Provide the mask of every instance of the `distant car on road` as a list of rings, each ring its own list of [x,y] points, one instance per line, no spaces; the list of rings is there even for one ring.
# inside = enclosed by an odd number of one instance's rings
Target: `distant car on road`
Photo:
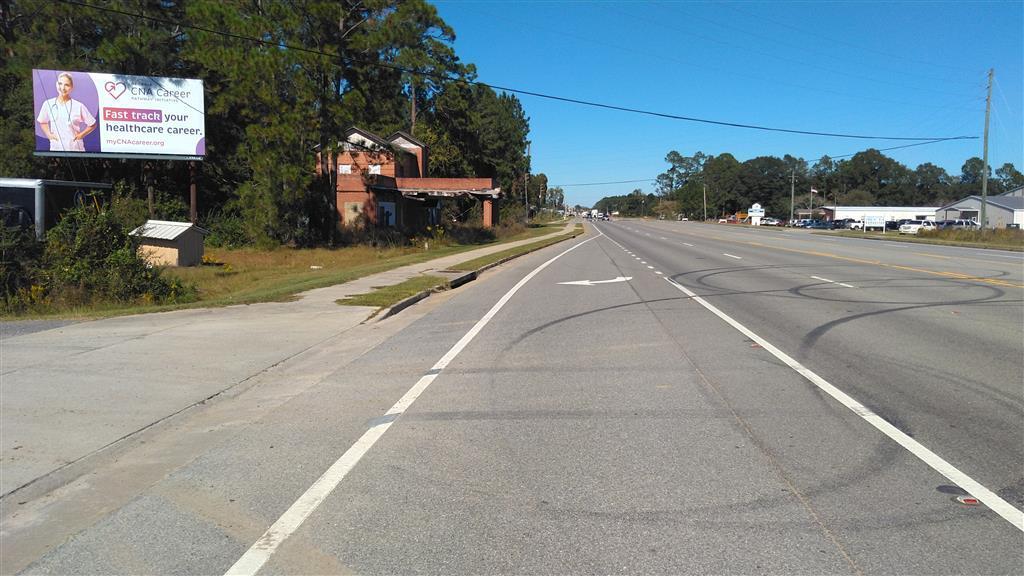
[[[932,231],[937,229],[935,222],[924,220],[912,220],[900,226],[899,230],[899,234],[910,234],[917,235],[921,230]]]

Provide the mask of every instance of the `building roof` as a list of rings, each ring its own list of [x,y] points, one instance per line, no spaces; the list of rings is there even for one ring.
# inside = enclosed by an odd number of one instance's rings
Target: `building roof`
[[[987,203],[999,207],[1009,210],[1024,210],[1024,197],[1016,196],[987,196]],[[939,210],[946,209],[972,199],[976,200],[981,204],[981,196],[972,195],[946,205],[939,208]]]
[[[204,236],[209,234],[208,231],[194,224],[187,222],[180,222],[153,220],[149,220],[144,224],[136,228],[130,232],[130,235],[145,238],[169,240],[175,239],[187,231],[193,229]]]
[[[823,209],[836,209],[873,210],[894,210],[921,211],[934,210],[938,207],[928,206],[844,206],[831,206],[827,205],[819,208]]]
[[[1014,196],[1024,196],[1024,184],[1008,190],[997,196],[1003,197]]]
[[[414,137],[410,134],[400,130],[395,132],[387,138],[391,143],[399,139],[403,139],[420,148],[425,149],[427,148],[426,144],[425,144]]]
[[[355,144],[350,139],[352,135],[357,134],[367,140],[385,149],[391,149],[391,143],[368,131],[354,126],[350,127],[344,132],[342,140],[351,144]]]

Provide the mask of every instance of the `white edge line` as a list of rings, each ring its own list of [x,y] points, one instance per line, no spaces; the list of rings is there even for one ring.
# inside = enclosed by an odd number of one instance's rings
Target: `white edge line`
[[[810,278],[814,279],[830,283],[835,283],[835,281],[821,277],[811,275]]]
[[[598,229],[598,235],[578,243],[543,263],[524,277],[514,286],[433,366],[429,373],[421,377],[385,414],[386,420],[372,426],[319,478],[299,498],[224,574],[233,576],[254,575],[259,571],[287,538],[299,528],[340,483],[348,473],[386,432],[397,417],[404,413],[427,388],[444,368],[461,352],[519,290],[530,280],[556,260],[586,243],[605,235]]]
[[[1017,509],[999,496],[964,473],[869,409],[744,326],[682,285],[669,278],[665,278],[666,281],[768,351],[841,404],[849,409],[939,473],[969,493],[1024,533],[1024,512]]]

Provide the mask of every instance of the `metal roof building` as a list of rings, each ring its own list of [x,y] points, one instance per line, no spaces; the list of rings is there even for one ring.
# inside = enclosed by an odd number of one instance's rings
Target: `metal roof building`
[[[139,239],[138,252],[149,262],[154,265],[183,266],[193,266],[201,264],[204,251],[204,239],[208,231],[192,223],[155,220],[148,220],[147,222],[131,231],[130,235]]]
[[[1002,228],[1012,224],[1019,226],[1024,226],[1024,196],[1001,195],[997,196],[988,196],[986,204],[986,218],[990,227]],[[939,208],[936,212],[936,217],[941,220],[950,219],[967,219],[980,220],[981,197],[972,195],[958,201]]]

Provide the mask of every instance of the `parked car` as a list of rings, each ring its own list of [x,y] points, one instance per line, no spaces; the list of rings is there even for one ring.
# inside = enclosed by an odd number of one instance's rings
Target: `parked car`
[[[846,223],[845,228],[852,230],[863,230],[864,226],[864,222],[862,220],[850,219]]]
[[[761,219],[761,226],[782,226],[779,220],[775,218],[771,217],[766,217]]]
[[[825,221],[819,220],[812,220],[803,227],[810,229],[821,229],[826,230],[831,229],[830,223]]]
[[[912,220],[900,226],[899,230],[899,234],[918,234],[921,230],[932,231],[937,229],[935,222],[924,220]]]
[[[948,220],[944,220],[936,222],[937,229],[945,229],[949,228],[956,229],[969,229],[978,228],[979,226],[977,222],[973,220],[961,219],[952,219]]]

